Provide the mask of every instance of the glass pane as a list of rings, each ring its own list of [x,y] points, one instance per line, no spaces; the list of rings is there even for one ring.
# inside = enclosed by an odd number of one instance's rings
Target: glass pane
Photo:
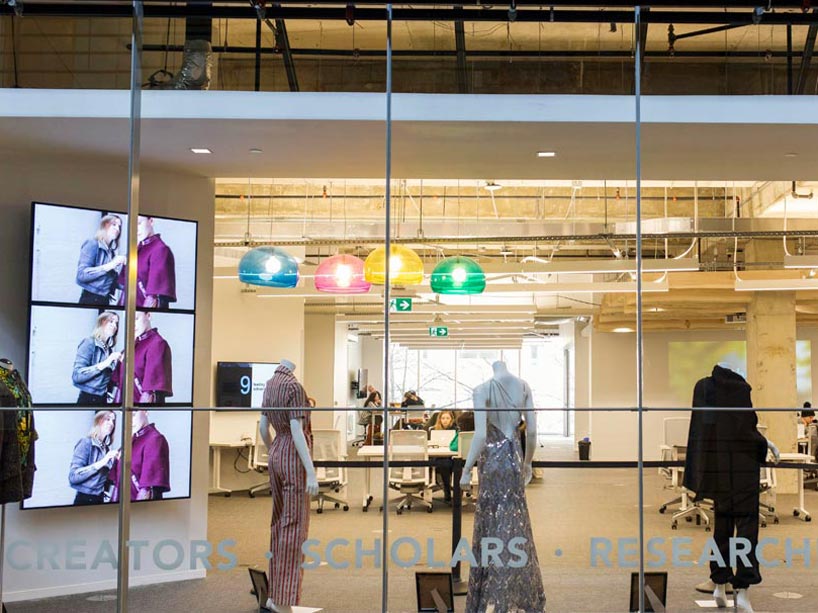
[[[129,134],[127,91],[119,91],[105,103],[103,89],[129,89],[131,20],[41,16],[14,12],[28,7],[0,6],[0,130],[3,149],[0,176],[3,192],[0,255],[13,264],[2,273],[9,290],[3,293],[0,329],[0,421],[2,532],[2,581],[0,597],[4,610],[60,607],[115,611],[120,527],[112,477],[123,433],[122,401],[114,393],[113,375],[123,352],[124,311],[115,298],[118,275],[127,254],[127,217]],[[106,108],[106,121],[88,108]]]

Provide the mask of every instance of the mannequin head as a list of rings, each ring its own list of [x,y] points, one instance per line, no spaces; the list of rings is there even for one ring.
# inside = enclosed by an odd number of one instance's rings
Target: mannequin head
[[[280,365],[284,367],[291,372],[291,373],[295,371],[296,367],[294,363],[287,359],[281,359],[280,361]]]
[[[154,225],[154,220],[152,217],[144,216],[139,216],[138,219],[137,234],[137,238],[139,242],[155,234]]]
[[[135,336],[141,336],[152,329],[151,320],[151,316],[150,312],[138,311],[135,314]]]
[[[492,364],[492,368],[495,374],[502,374],[509,373],[506,364],[502,361],[498,360]]]
[[[136,433],[143,428],[149,424],[148,412],[145,410],[137,410],[133,412],[132,425],[132,429],[133,433]]]

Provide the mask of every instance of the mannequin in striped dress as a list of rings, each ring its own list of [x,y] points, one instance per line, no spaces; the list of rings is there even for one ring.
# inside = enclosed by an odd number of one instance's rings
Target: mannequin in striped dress
[[[295,364],[282,359],[280,365],[266,385],[262,404],[264,408],[260,422],[260,433],[268,449],[268,464],[272,498],[271,541],[269,569],[270,582],[267,608],[277,613],[291,613],[292,607],[300,603],[303,574],[301,546],[308,536],[310,500],[318,491],[317,477],[311,456],[312,438],[308,398],[302,386],[294,376]],[[271,426],[275,431],[275,439],[270,433]]]

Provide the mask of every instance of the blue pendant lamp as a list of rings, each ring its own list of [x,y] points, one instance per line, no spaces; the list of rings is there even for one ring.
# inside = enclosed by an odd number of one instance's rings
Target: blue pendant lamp
[[[439,262],[432,273],[430,285],[433,292],[440,294],[453,294],[457,295],[480,294],[486,289],[486,277],[484,271],[476,261],[470,258],[459,256],[445,258]]]
[[[245,283],[267,287],[286,288],[296,287],[299,277],[297,260],[286,251],[277,247],[261,246],[248,251],[242,258],[239,264],[239,280]]]

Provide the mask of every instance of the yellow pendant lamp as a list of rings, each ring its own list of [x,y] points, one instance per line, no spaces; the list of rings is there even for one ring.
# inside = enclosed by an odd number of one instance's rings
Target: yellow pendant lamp
[[[424,270],[423,263],[417,253],[411,249],[400,245],[392,245],[389,260],[390,285],[416,285],[422,283]],[[378,247],[369,254],[364,263],[364,279],[373,284],[384,285],[386,281],[386,247]]]

